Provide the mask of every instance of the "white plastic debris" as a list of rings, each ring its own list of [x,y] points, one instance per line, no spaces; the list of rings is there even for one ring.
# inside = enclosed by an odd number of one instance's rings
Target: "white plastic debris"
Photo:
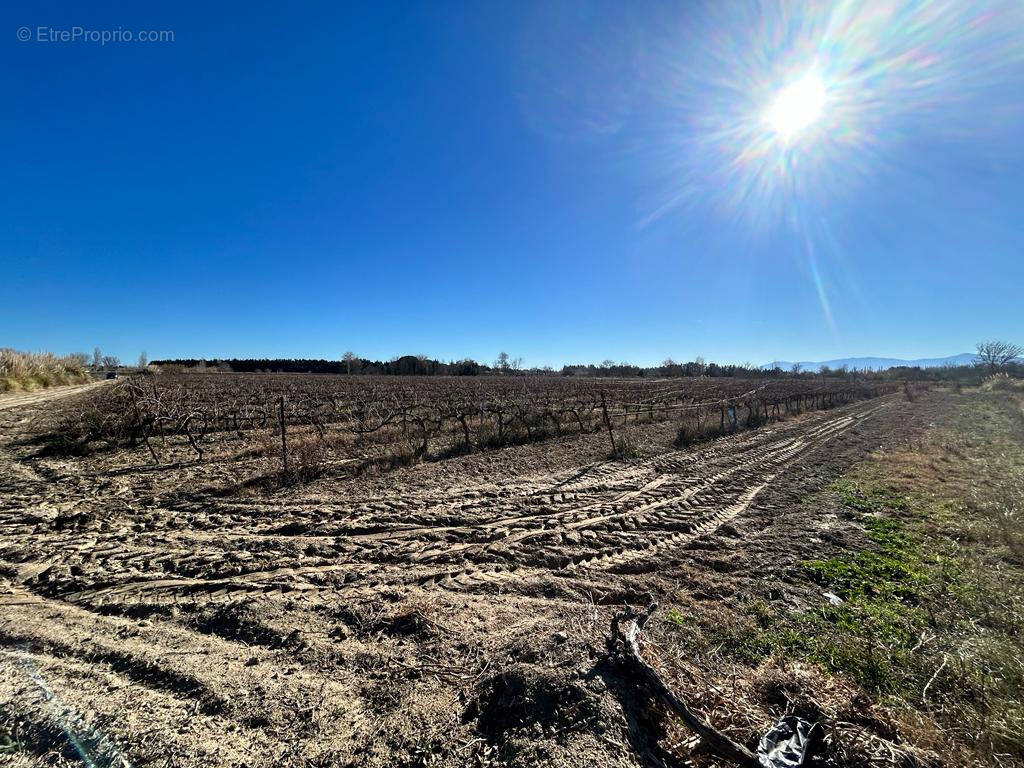
[[[759,740],[757,752],[758,763],[765,768],[798,768],[805,765],[805,761],[809,758],[814,744],[817,740],[820,729],[818,725],[812,724],[805,719],[794,716],[788,716],[783,718]]]

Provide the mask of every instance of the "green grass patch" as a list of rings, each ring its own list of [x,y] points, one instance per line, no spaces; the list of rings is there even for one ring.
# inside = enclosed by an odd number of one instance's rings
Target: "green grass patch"
[[[666,620],[677,627],[687,627],[687,622],[685,616],[677,610],[673,608],[666,611],[664,617]]]
[[[919,608],[879,598],[858,597],[837,605],[825,604],[818,610],[806,613],[766,613],[764,604],[746,605],[744,620],[729,626],[704,626],[699,629],[706,647],[716,647],[724,654],[753,666],[770,656],[814,662],[835,673],[844,674],[867,690],[879,694],[909,694],[916,689],[916,677],[908,662],[914,645],[928,621],[927,613]]]
[[[699,627],[705,643],[751,665],[773,655],[818,663],[833,672],[843,674],[874,694],[910,697],[920,694],[919,668],[913,662],[914,647],[932,620],[927,605],[939,579],[949,591],[956,573],[930,554],[918,527],[927,516],[926,510],[895,490],[863,480],[842,479],[825,492],[855,515],[870,544],[862,550],[845,550],[830,558],[803,561],[800,565],[810,579],[843,600],[836,605],[824,600],[810,612],[779,611],[763,601],[745,604],[741,621]],[[682,629],[685,624],[668,619]]]
[[[860,521],[873,545],[872,549],[860,551],[846,551],[835,557],[827,559],[804,561],[802,565],[814,581],[833,590],[845,600],[862,599],[898,600],[911,604],[917,604],[930,579],[916,538],[907,532],[905,523],[898,518],[880,516],[896,510],[906,511],[910,508],[904,498],[894,499],[891,493],[873,490],[868,494],[860,493],[854,497],[845,489],[840,492],[840,497],[847,506],[854,506],[846,500],[851,498],[861,506],[853,507],[869,514]],[[898,507],[888,505],[898,503]]]
[[[820,663],[853,679],[868,690],[883,694],[912,695],[918,682],[908,662],[912,649],[930,620],[922,606],[935,582],[932,564],[927,561],[921,536],[913,527],[926,515],[906,496],[888,487],[861,480],[842,479],[830,489],[844,507],[860,514],[858,521],[871,544],[863,550],[846,550],[831,558],[806,561],[801,564],[810,579],[842,598],[840,604],[825,603],[820,610],[794,618],[803,631],[794,634],[797,643],[783,650]]]
[[[930,581],[929,569],[922,552],[919,536],[911,532],[903,518],[893,515],[913,516],[910,500],[888,489],[861,482],[842,480],[831,488],[843,505],[862,514],[859,522],[871,543],[871,548],[858,551],[847,550],[832,558],[806,561],[801,564],[813,581],[831,589],[845,601],[852,602],[865,614],[885,614],[889,603],[898,602],[908,608],[919,604]],[[843,611],[834,611],[836,620],[842,621]]]
[[[830,490],[837,495],[840,501],[847,507],[867,514],[882,514],[909,511],[910,503],[906,497],[890,489],[860,480],[855,480],[844,478],[833,484]]]

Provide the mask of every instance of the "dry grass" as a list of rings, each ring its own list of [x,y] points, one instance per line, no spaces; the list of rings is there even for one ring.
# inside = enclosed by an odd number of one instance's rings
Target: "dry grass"
[[[1009,392],[1024,393],[1024,379],[1011,378],[1007,373],[999,373],[988,377],[982,385],[982,389],[991,392]]]
[[[902,446],[874,454],[821,495],[808,500],[811,508],[835,508],[860,531],[845,547],[799,563],[800,575],[841,596],[843,603],[796,611],[775,603],[743,603],[731,608],[719,603],[707,616],[698,604],[666,612],[653,630],[668,676],[721,727],[747,742],[784,714],[794,713],[826,725],[825,759],[831,764],[857,766],[1024,766],[1024,711],[1019,698],[1024,686],[1024,499],[1024,418],[1014,398],[995,390],[963,398],[953,424],[932,428]],[[711,765],[687,732],[679,731],[668,748],[678,759]]]
[[[0,348],[0,392],[11,391],[28,391],[51,386],[88,382],[88,375],[83,365],[71,356],[59,357],[49,353],[27,353],[8,348]]]

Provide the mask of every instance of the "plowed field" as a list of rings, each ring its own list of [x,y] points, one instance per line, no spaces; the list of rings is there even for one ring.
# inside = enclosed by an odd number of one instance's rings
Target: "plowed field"
[[[778,592],[775,567],[787,561],[786,541],[826,535],[831,521],[796,516],[794,502],[860,456],[933,416],[941,407],[938,394],[910,403],[898,394],[804,415],[684,450],[671,450],[671,424],[639,427],[640,458],[608,460],[606,436],[586,434],[439,461],[368,477],[328,478],[251,499],[214,492],[197,462],[151,466],[141,449],[73,458],[45,457],[31,443],[36,418],[51,402],[40,395],[0,402],[0,721],[16,765],[81,764],[83,755],[95,763],[174,766],[559,764],[644,765],[628,715],[594,670],[612,608],[683,590],[726,601],[738,590]]]

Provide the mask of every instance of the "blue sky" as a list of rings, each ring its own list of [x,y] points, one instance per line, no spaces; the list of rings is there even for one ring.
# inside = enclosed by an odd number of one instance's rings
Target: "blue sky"
[[[347,348],[372,359],[407,353],[490,361],[503,349],[533,365],[611,359],[645,364],[671,357],[757,362],[869,355],[925,358],[968,351],[982,338],[1023,341],[1024,36],[1019,3],[937,0],[888,19],[842,3],[594,3],[468,2],[343,4],[9,3],[0,11],[2,191],[0,214],[0,346],[61,352],[103,350],[129,360],[137,357],[339,357]],[[827,96],[812,125],[789,144],[765,126],[765,110],[789,82],[814,69]],[[71,29],[171,30],[174,41],[143,43],[46,40],[37,28]]]

